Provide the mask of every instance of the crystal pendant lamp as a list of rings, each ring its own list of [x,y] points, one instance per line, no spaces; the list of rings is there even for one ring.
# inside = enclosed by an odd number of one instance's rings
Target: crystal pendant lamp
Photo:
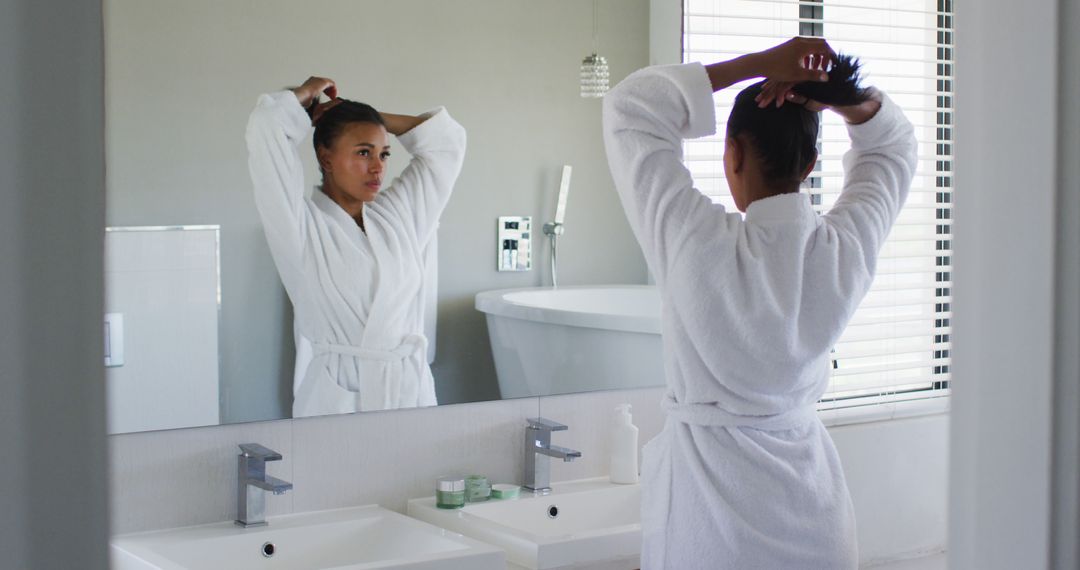
[[[597,18],[597,0],[593,0],[593,53],[582,60],[580,72],[580,95],[584,98],[596,98],[603,97],[609,89],[609,68],[606,58],[597,54],[598,36],[597,29],[598,25]]]

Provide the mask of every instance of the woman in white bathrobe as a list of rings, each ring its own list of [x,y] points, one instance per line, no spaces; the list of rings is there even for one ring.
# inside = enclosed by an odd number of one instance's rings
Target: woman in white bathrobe
[[[436,228],[464,159],[466,131],[443,108],[418,116],[383,114],[364,104],[337,98],[333,80],[313,77],[297,88],[260,96],[249,120],[246,136],[256,203],[279,275],[294,306],[294,333],[297,347],[293,417],[436,405],[436,396],[430,366],[430,346],[436,289]],[[307,195],[299,148],[314,126],[313,140],[323,182]],[[384,187],[383,173],[391,150],[387,133],[393,134],[413,158],[400,176]],[[320,104],[320,94],[326,93],[331,100]]]
[[[604,136],[613,178],[631,225],[657,281],[661,296],[667,392],[665,429],[645,448],[642,469],[643,570],[748,569],[855,569],[858,563],[854,513],[837,453],[814,408],[829,380],[829,352],[872,282],[877,255],[907,195],[917,161],[913,127],[889,98],[873,90],[851,90],[857,98],[833,109],[846,119],[853,147],[844,158],[845,179],[842,194],[831,211],[819,216],[799,186],[815,164],[819,105],[794,91],[792,82],[819,81],[834,55],[824,40],[797,38],[773,49],[708,66],[695,63],[647,68],[630,75],[604,98]],[[728,212],[695,189],[682,159],[682,140],[715,133],[713,92],[754,76],[771,78],[739,94],[729,124],[723,161],[730,189],[744,217]]]

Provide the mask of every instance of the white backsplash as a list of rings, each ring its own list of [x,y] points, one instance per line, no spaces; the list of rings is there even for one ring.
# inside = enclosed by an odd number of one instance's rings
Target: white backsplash
[[[582,458],[569,463],[555,460],[551,462],[551,480],[556,481],[605,476],[609,473],[610,431],[616,405],[628,402],[632,407],[633,422],[639,429],[639,446],[643,445],[659,433],[663,426],[663,415],[660,405],[663,388],[596,392],[591,393],[554,396],[542,398],[540,404],[541,415],[569,426],[568,430],[554,433],[552,439],[553,444],[582,451]]]
[[[526,418],[538,414],[538,398],[528,398],[418,409],[319,417],[167,431],[115,435],[110,437],[112,532],[116,534],[235,519],[236,501],[236,459],[239,443],[257,442],[283,454],[283,460],[266,464],[269,475],[294,483],[294,489],[282,496],[267,496],[267,516],[374,503],[404,513],[406,499],[433,494],[434,479],[450,471],[484,473],[495,481],[518,481],[523,467],[523,432]]]
[[[289,481],[293,481],[293,422],[279,421],[115,435],[110,436],[110,494],[112,530],[115,534],[235,519],[238,444],[256,441],[282,454],[284,460],[267,464],[268,475]],[[293,512],[293,492],[267,497],[266,506],[268,517]]]
[[[404,410],[110,436],[112,531],[116,534],[228,520],[235,518],[236,458],[239,443],[259,442],[283,454],[284,460],[267,464],[269,474],[294,483],[294,489],[282,496],[267,496],[268,516],[373,503],[403,513],[407,499],[431,495],[436,477],[449,472],[480,473],[495,482],[521,483],[525,418],[540,415],[568,425],[568,430],[555,433],[553,443],[582,451],[582,458],[570,463],[552,461],[552,482],[607,475],[610,424],[615,405],[630,402],[642,445],[659,432],[663,422],[660,388],[521,399]],[[828,428],[840,453],[856,510],[861,560],[866,563],[941,550],[945,547],[948,415],[941,414]]]

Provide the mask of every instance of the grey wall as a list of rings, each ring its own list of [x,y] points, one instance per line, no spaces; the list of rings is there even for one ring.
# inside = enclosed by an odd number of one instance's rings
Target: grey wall
[[[1057,97],[1059,127],[1057,143],[1057,189],[1056,288],[1054,430],[1052,512],[1051,558],[1052,568],[1080,570],[1080,471],[1080,294],[1080,204],[1080,163],[1075,158],[1080,147],[1080,108],[1075,104],[1080,95],[1080,37],[1074,32],[1080,24],[1080,3],[1062,0],[1059,4],[1058,27],[1060,54],[1058,60],[1059,86]]]
[[[957,2],[957,31],[955,223],[953,395],[950,489],[950,568],[1076,568],[1076,494],[1075,432],[1061,433],[1059,454],[1053,448],[1055,429],[1075,430],[1077,416],[1076,375],[1076,319],[1076,144],[1078,133],[1076,106],[1076,41],[1059,42],[1077,26],[1075,6],[1065,11],[1072,20],[1059,21],[1062,7],[1076,2],[1052,0],[1023,1]],[[1070,563],[1058,566],[1051,563],[1051,537],[1056,530],[1067,532],[1060,556],[1072,557]],[[1054,520],[1052,507],[1060,504],[1068,516]],[[1064,459],[1057,479],[1051,475],[1054,459]],[[1073,64],[1063,78],[1058,73],[1069,62]],[[1054,489],[1055,479],[1072,490]],[[1055,414],[1055,399],[1063,402]],[[1071,519],[1071,528],[1059,526]]]
[[[440,403],[498,398],[484,319],[472,306],[478,290],[547,284],[546,266],[518,275],[494,271],[496,218],[501,215],[532,215],[537,226],[551,216],[562,164],[575,166],[559,272],[563,284],[645,283],[646,267],[622,214],[608,172],[600,134],[600,101],[578,97],[578,67],[591,50],[591,3],[580,0],[537,2],[486,0],[365,2],[326,0],[320,2],[105,0],[108,192],[108,225],[221,224],[223,304],[221,338],[224,422],[287,417],[291,408],[292,343],[290,306],[269,256],[251,194],[242,132],[257,94],[299,83],[312,74],[337,79],[342,96],[363,100],[389,112],[417,113],[442,104],[469,130],[467,159],[440,228],[439,354],[433,367]],[[648,62],[648,0],[603,0],[600,15],[601,51],[610,61],[613,83]],[[408,162],[400,147],[392,159],[392,171]],[[313,156],[306,156],[309,182],[316,182]],[[533,258],[542,260],[548,249],[538,240]]]
[[[0,543],[2,568],[107,568],[106,545],[108,531],[102,337],[102,257],[104,202],[101,25],[101,8],[96,2],[11,0],[0,5],[0,119],[0,317]]]

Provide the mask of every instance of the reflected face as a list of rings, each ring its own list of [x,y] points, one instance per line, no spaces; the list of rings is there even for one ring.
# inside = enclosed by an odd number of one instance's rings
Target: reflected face
[[[374,123],[353,123],[346,125],[331,147],[319,149],[319,161],[324,174],[324,185],[342,193],[355,200],[369,202],[374,200],[381,187],[386,164],[390,156],[387,131],[384,126]]]

